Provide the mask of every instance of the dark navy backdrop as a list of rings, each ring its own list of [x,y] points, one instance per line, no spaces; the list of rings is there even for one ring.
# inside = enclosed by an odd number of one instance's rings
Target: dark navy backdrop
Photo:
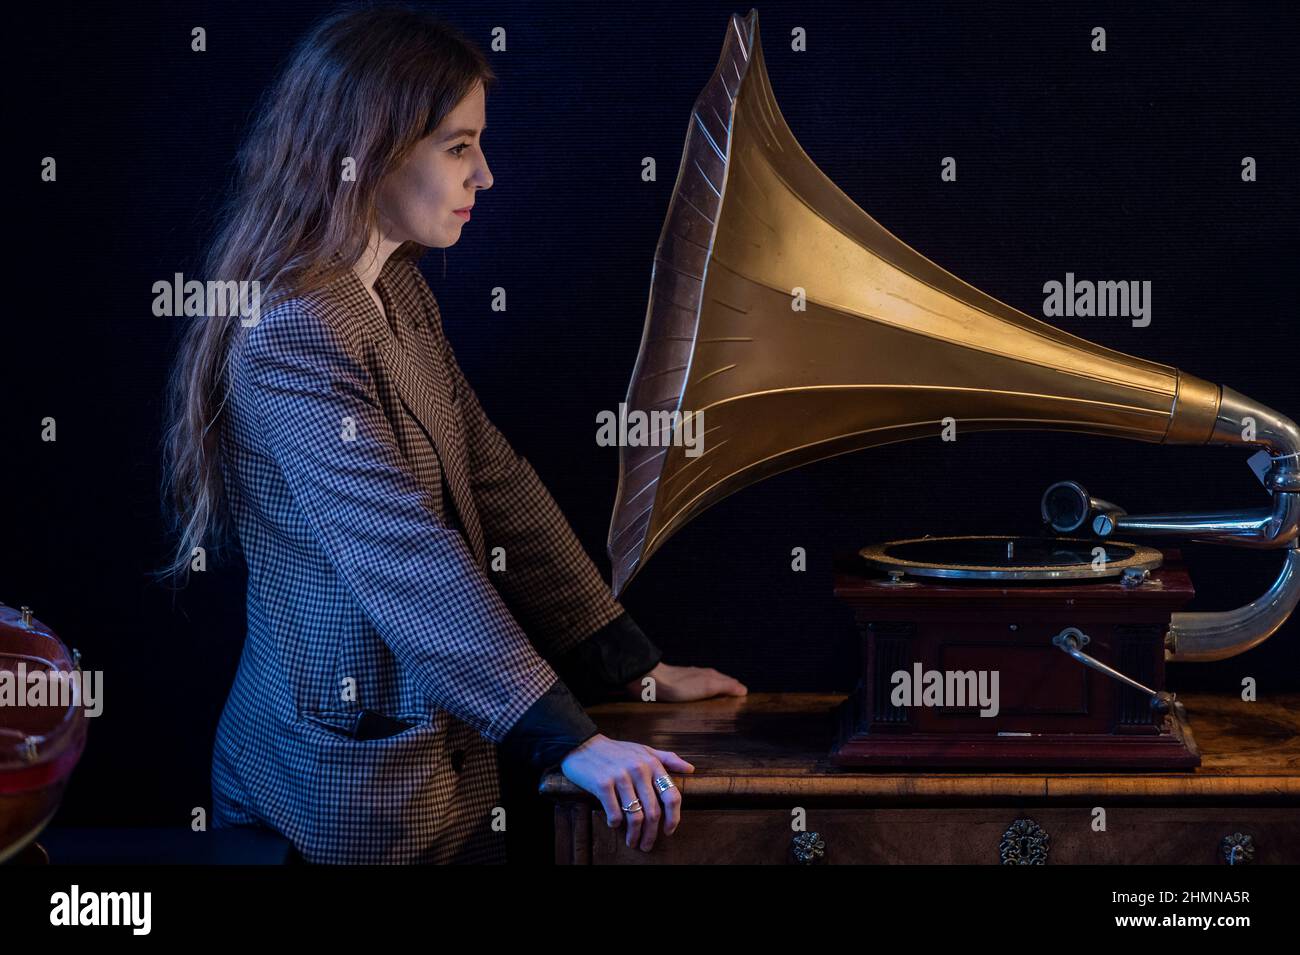
[[[1056,319],[1060,327],[1113,348],[1187,369],[1300,418],[1296,373],[1296,16],[1280,4],[1146,4],[1063,10],[975,4],[762,3],[764,51],[779,105],[809,155],[852,198],[908,243],[982,289],[1032,314],[1041,314],[1043,282],[1064,277],[1151,280],[1154,320],[1142,330],[1121,319]],[[256,100],[299,35],[329,4],[177,3],[71,11],[59,5],[26,11],[13,28],[26,69],[11,93],[18,133],[17,305],[5,324],[6,378],[18,386],[3,413],[7,489],[0,601],[29,604],[106,677],[105,707],[60,818],[66,824],[186,825],[191,806],[206,805],[211,737],[242,641],[242,568],[213,568],[176,600],[144,576],[164,558],[158,502],[160,395],[178,328],[151,315],[152,282],[194,270]],[[732,4],[438,3],[436,7],[487,50],[493,26],[507,29],[509,52],[489,54],[503,81],[488,103],[487,155],[495,177],[458,245],[423,261],[460,360],[492,417],[545,480],[601,565],[616,476],[616,450],[595,446],[595,414],[622,401],[638,347],[654,251],[693,100],[715,64]],[[987,434],[868,450],[780,476],[723,502],[682,531],[632,584],[624,603],[674,662],[719,666],[759,690],[847,689],[854,658],[852,625],[830,595],[830,555],[879,540],[919,534],[1033,530],[1038,496],[1049,482],[1068,477],[1133,510],[1262,504],[1266,497],[1239,453],[1050,434]],[[1187,546],[1202,608],[1233,607],[1263,592],[1278,565],[1278,555]],[[1220,664],[1176,669],[1172,684],[1232,690],[1249,674],[1267,695],[1296,685],[1298,621],[1259,649]],[[37,183],[35,165],[46,154],[58,158],[58,185]],[[189,52],[191,27],[207,28],[208,53]],[[959,181],[940,182],[940,158],[957,157]],[[40,420],[57,418],[58,443],[39,441]],[[1089,50],[1091,27],[1107,28],[1108,52]],[[790,571],[792,547],[807,547],[809,571]],[[1241,182],[1240,160],[1256,157],[1260,181]],[[807,28],[808,52],[790,51],[792,27]],[[658,182],[640,181],[643,156],[657,158]],[[490,311],[494,286],[508,290],[508,312]]]

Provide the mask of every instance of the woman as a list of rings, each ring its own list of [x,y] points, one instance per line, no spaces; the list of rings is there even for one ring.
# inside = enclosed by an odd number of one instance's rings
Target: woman
[[[493,73],[480,52],[454,31],[420,12],[381,7],[338,14],[311,31],[275,85],[241,154],[238,189],[208,261],[208,278],[260,282],[262,306],[255,321],[209,318],[188,329],[174,373],[168,447],[169,496],[179,524],[173,573],[184,575],[197,548],[217,544],[232,527],[248,564],[247,635],[236,678],[219,723],[213,761],[214,826],[267,824],[285,835],[307,862],[500,861],[505,848],[494,745],[540,770],[554,765],[602,802],[610,826],[627,825],[626,842],[647,851],[679,824],[681,800],[670,774],[694,771],[676,754],[602,736],[578,702],[639,692],[648,676],[660,702],[747,692],[740,683],[713,670],[669,666],[613,598],[540,480],[488,420],[443,335],[440,312],[415,262],[426,249],[458,242],[478,192],[493,183],[480,140]]]

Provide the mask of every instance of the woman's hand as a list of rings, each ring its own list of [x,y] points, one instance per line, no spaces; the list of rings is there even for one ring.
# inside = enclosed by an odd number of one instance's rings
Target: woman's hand
[[[635,742],[614,740],[598,733],[570,752],[560,764],[565,776],[600,800],[611,828],[616,828],[626,820],[628,824],[626,844],[648,852],[654,846],[661,818],[665,835],[671,835],[680,823],[681,794],[679,789],[671,788],[660,794],[653,781],[672,772],[694,773],[694,766],[671,752],[658,750]],[[622,807],[631,803],[638,798],[643,809],[639,812],[625,812]]]
[[[711,668],[681,667],[661,663],[641,677],[626,684],[625,689],[639,700],[645,678],[654,679],[655,702],[685,702],[703,699],[719,695],[746,696],[748,691],[745,685],[731,677]]]
[[[656,778],[675,772],[694,773],[694,766],[672,752],[659,750],[635,742],[614,740],[598,734],[568,753],[560,767],[565,776],[600,800],[611,828],[627,823],[626,845],[648,851],[654,846],[661,820],[665,836],[673,835],[680,822],[682,796],[677,788],[671,788],[661,794],[653,783]],[[679,667],[661,662],[645,675],[626,684],[625,689],[632,698],[639,698],[646,677],[654,679],[655,700],[661,702],[685,702],[720,695],[745,696],[748,689],[737,680],[711,668]],[[642,812],[625,812],[622,807],[635,799],[641,800]]]

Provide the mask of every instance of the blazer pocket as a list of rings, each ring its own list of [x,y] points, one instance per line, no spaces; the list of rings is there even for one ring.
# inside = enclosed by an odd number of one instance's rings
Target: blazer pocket
[[[391,716],[372,710],[364,709],[355,713],[339,714],[303,714],[303,719],[314,725],[340,737],[360,741],[387,739],[416,728],[420,725],[418,720]]]

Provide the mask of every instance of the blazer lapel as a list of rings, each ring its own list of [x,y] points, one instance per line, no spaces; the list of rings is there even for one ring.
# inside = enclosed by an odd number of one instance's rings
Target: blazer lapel
[[[427,354],[416,337],[419,331],[409,327],[411,301],[396,288],[394,263],[389,260],[376,283],[376,288],[394,322],[404,324],[405,341],[399,340],[358,277],[349,270],[350,290],[358,300],[355,304],[362,317],[362,331],[377,348],[381,360],[390,373],[402,401],[419,422],[435,446],[455,509],[471,551],[480,565],[486,566],[486,551],[483,532],[472,495],[460,418],[453,400],[449,376],[438,357]]]

